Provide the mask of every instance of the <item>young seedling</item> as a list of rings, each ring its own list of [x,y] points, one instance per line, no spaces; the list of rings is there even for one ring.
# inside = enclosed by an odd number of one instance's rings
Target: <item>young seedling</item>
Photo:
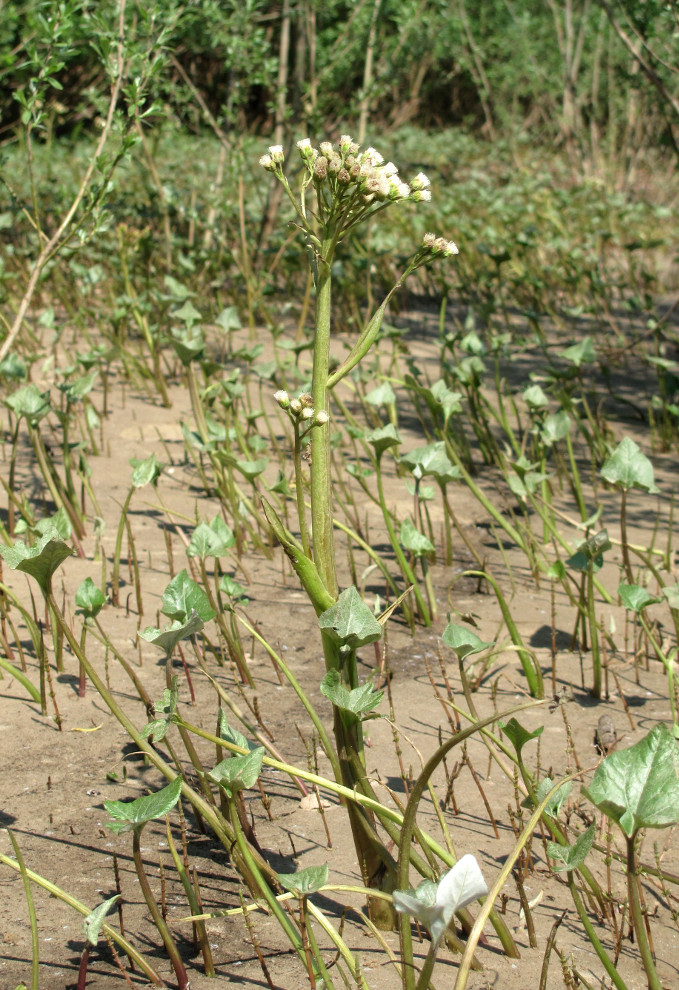
[[[144,899],[155,924],[163,940],[177,978],[180,990],[189,990],[189,981],[185,966],[172,936],[153,895],[145,870],[141,850],[141,834],[144,827],[149,821],[166,816],[178,801],[182,785],[181,777],[177,777],[174,781],[159,791],[129,802],[115,801],[104,801],[104,807],[114,820],[105,826],[117,834],[133,831],[133,856],[135,867]]]
[[[636,849],[636,841],[641,828],[666,828],[679,823],[679,759],[676,740],[666,725],[662,723],[655,727],[639,742],[629,748],[610,753],[597,768],[590,784],[582,789],[582,793],[601,811],[616,822],[622,830],[626,843],[626,864],[629,912],[650,990],[662,990],[651,950],[639,893],[639,873]]]

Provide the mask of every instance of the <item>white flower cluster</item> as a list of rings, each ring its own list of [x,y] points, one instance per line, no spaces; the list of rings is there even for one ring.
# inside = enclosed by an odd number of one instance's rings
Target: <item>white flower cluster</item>
[[[309,422],[309,425],[323,425],[327,423],[329,419],[328,414],[325,410],[320,410],[317,414],[313,408],[313,399],[310,393],[306,392],[302,393],[296,398],[291,399],[287,391],[283,390],[279,390],[275,392],[273,397],[280,407],[288,412],[291,417]]]
[[[459,254],[459,250],[454,241],[446,239],[442,236],[438,236],[432,233],[426,233],[423,238],[422,247],[425,251],[436,257],[449,257]]]
[[[431,200],[430,181],[421,171],[409,184],[401,179],[393,162],[386,162],[381,154],[372,147],[360,152],[359,145],[348,135],[342,135],[336,149],[330,141],[321,142],[318,149],[312,146],[310,139],[306,138],[297,142],[297,147],[312,179],[317,186],[330,179],[335,191],[350,187],[357,188],[364,203],[398,201],[407,199],[417,202],[426,202]],[[274,145],[260,159],[260,165],[266,169],[275,172],[279,171],[284,159],[282,146]]]

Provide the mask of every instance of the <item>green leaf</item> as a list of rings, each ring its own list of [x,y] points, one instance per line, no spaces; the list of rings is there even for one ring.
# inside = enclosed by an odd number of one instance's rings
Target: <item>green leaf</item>
[[[151,719],[141,731],[141,737],[146,738],[153,736],[155,743],[163,740],[169,727],[175,720],[178,701],[178,678],[175,674],[172,679],[171,688],[166,688],[159,702],[155,702],[153,708],[155,717]]]
[[[66,510],[62,506],[56,513],[48,518],[38,520],[32,528],[37,533],[44,535],[49,533],[60,538],[65,541],[71,538],[72,532],[72,526]]]
[[[208,557],[218,558],[226,555],[227,551],[235,545],[236,541],[233,532],[220,516],[216,516],[210,523],[201,522],[194,531],[187,550],[187,556],[204,559]]]
[[[336,603],[320,614],[318,621],[320,628],[336,642],[353,650],[380,639],[382,634],[382,628],[370,609],[364,602],[356,588],[352,585],[340,594]]]
[[[397,429],[392,423],[371,431],[365,434],[365,440],[373,446],[378,460],[387,448],[400,445],[402,441]]]
[[[249,605],[249,599],[246,597],[247,593],[247,589],[229,575],[223,575],[220,581],[219,588],[233,601],[243,606]]]
[[[546,446],[550,447],[557,442],[563,439],[569,434],[572,424],[572,420],[565,410],[561,410],[556,413],[546,418],[540,430],[540,438],[542,442]]]
[[[205,338],[201,328],[190,326],[182,330],[174,330],[169,339],[175,352],[183,365],[187,367],[192,361],[200,359],[203,356],[205,348]],[[187,302],[183,308],[184,310],[188,306],[193,309],[191,302]]]
[[[216,611],[212,608],[207,594],[188,574],[183,568],[167,586],[162,597],[162,613],[173,619],[185,622],[192,612],[198,613],[203,623],[210,621],[216,615]]]
[[[108,822],[106,827],[119,834],[142,826],[151,820],[165,816],[174,806],[179,798],[182,784],[182,778],[178,776],[168,785],[161,790],[129,802],[117,801],[104,801],[104,807],[115,821]]]
[[[226,308],[220,313],[215,322],[225,333],[229,333],[242,327],[237,307],[232,305]]]
[[[638,613],[650,605],[661,601],[663,599],[652,595],[644,588],[639,586],[622,583],[618,588],[618,593],[625,608]]]
[[[292,874],[276,874],[281,885],[285,890],[293,892],[298,897],[306,896],[319,890],[327,883],[329,873],[327,863],[320,866],[307,867]]]
[[[401,456],[400,462],[410,468],[413,472],[419,467],[420,477],[433,476],[439,484],[444,485],[460,476],[459,468],[450,461],[445,451],[445,444],[442,440],[420,447],[416,448]]]
[[[220,762],[207,775],[208,779],[222,787],[229,797],[233,797],[236,792],[253,787],[260,775],[265,751],[264,747],[258,747],[250,753],[242,756],[231,756]]]
[[[548,399],[542,388],[539,385],[535,384],[525,389],[523,393],[523,397],[524,401],[531,409],[536,410],[544,409],[548,407],[549,403]]]
[[[28,574],[36,580],[45,596],[50,589],[52,577],[58,568],[65,559],[73,554],[73,549],[51,531],[45,534],[31,547],[20,541],[15,542],[12,546],[0,546],[0,554],[11,569],[21,571]]]
[[[435,548],[431,542],[424,534],[420,533],[409,519],[406,519],[401,526],[399,534],[399,541],[404,548],[418,557],[424,554],[433,552]]]
[[[166,626],[163,630],[150,626],[138,633],[139,637],[162,650],[168,657],[178,642],[200,631],[204,624],[197,612],[192,612],[190,617],[185,622],[176,621]]]
[[[194,323],[201,321],[202,315],[193,305],[188,298],[184,303],[181,308],[172,311],[172,318],[180,320],[189,328],[193,327]]]
[[[587,572],[591,566],[594,572],[598,571],[603,565],[603,553],[610,549],[612,545],[608,537],[608,533],[605,529],[581,543],[574,555],[567,559],[566,565],[581,572]]]
[[[523,747],[530,741],[540,736],[545,729],[542,725],[532,732],[530,732],[521,725],[516,718],[511,718],[508,723],[499,722],[499,726],[513,745],[519,759],[520,758]]]
[[[388,382],[384,382],[365,396],[365,401],[374,406],[385,405],[392,405],[396,400],[396,396],[391,386]]]
[[[383,691],[375,691],[371,683],[367,682],[360,687],[350,690],[341,683],[341,676],[338,670],[330,670],[323,679],[321,683],[321,692],[338,708],[347,715],[349,724],[354,724],[360,721],[362,716],[372,711],[381,703],[384,693]]]
[[[83,923],[83,931],[89,944],[93,947],[97,945],[99,935],[104,919],[121,896],[117,894],[102,903],[86,916]]]
[[[443,642],[452,649],[460,659],[480,653],[493,647],[495,642],[484,642],[472,631],[468,627],[449,622],[441,637]]]
[[[141,460],[135,458],[129,459],[133,469],[131,482],[134,488],[140,488],[145,486],[150,483],[155,486],[162,473],[163,467],[156,459],[155,454],[151,454],[148,458]]]
[[[223,709],[219,707],[218,714],[218,735],[224,740],[238,746],[251,752],[257,749],[257,744],[250,741],[242,734],[228,724],[227,717]]]
[[[86,618],[92,618],[96,616],[107,601],[107,597],[93,581],[91,577],[87,577],[78,587],[75,594],[75,602],[82,615]]]
[[[679,609],[679,582],[672,585],[666,586],[662,589],[662,593],[668,604],[671,609]]]
[[[596,353],[594,349],[592,338],[587,335],[582,341],[563,350],[560,355],[564,359],[579,368],[584,363],[594,363],[596,360]]]
[[[633,837],[640,828],[663,828],[679,823],[679,753],[675,739],[666,725],[662,723],[653,728],[640,742],[626,749],[610,753],[597,768],[589,786],[582,788],[582,793],[599,809],[618,823],[626,836]]]
[[[602,479],[624,490],[629,490],[634,487],[644,490],[650,493],[658,493],[659,489],[655,486],[653,467],[650,461],[641,451],[637,444],[628,437],[624,437],[615,450],[603,465],[600,472]]]
[[[31,383],[21,388],[5,399],[5,405],[9,407],[19,419],[24,417],[34,428],[51,410],[49,391],[42,392],[33,384]]]
[[[551,798],[545,808],[546,813],[553,817],[557,817],[561,808],[569,796],[572,790],[572,781],[567,781]],[[539,805],[553,786],[554,782],[550,777],[545,777],[540,782],[538,786],[536,803]]]
[[[573,845],[563,845],[550,841],[547,845],[547,853],[550,858],[556,861],[552,867],[554,872],[571,871],[578,869],[583,863],[593,844],[596,831],[596,823],[593,823],[581,834]]]

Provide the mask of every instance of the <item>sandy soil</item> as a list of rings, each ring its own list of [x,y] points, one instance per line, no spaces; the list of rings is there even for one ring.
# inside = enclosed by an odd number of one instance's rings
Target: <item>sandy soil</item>
[[[130,835],[116,837],[106,830],[105,800],[131,798],[162,784],[91,687],[78,699],[76,662],[67,654],[64,673],[52,673],[64,731],[57,730],[51,705],[47,719],[13,678],[0,680],[0,824],[12,829],[27,866],[91,908],[115,892],[114,860],[116,856],[126,934],[172,987],[175,979],[141,896],[132,861]],[[619,648],[608,651],[607,700],[597,702],[590,696],[591,659],[569,649],[575,616],[562,595],[543,578],[538,585],[521,554],[510,547],[500,554],[481,506],[459,486],[453,495],[457,518],[504,588],[520,631],[540,660],[549,694],[569,695],[569,703],[525,712],[519,718],[528,728],[545,727],[541,737],[525,749],[526,763],[543,777],[596,766],[595,728],[602,713],[611,715],[620,747],[634,743],[658,722],[670,720],[665,674],[656,659],[633,661],[632,633],[620,608],[601,605],[600,617]],[[137,666],[138,675],[153,699],[163,694],[165,673],[154,647],[136,640],[137,627],[156,623],[161,595],[171,575],[187,565],[184,545],[196,517],[212,518],[217,504],[203,494],[194,464],[185,460],[180,421],[191,421],[187,392],[171,382],[172,409],[164,409],[148,395],[112,384],[102,455],[90,459],[105,526],[102,546],[109,559],[130,476],[129,458],[155,454],[167,464],[157,493],[146,487],[133,496],[130,517],[139,555],[144,616],[138,616],[135,591],[125,564],[121,608],[106,607],[100,618],[115,647]],[[439,640],[448,618],[472,614],[478,635],[503,646],[473,699],[480,717],[525,700],[525,681],[494,595],[475,579],[459,576],[474,563],[456,534],[453,567],[436,564],[433,573],[441,613],[433,629],[410,632],[398,616],[389,623],[387,658],[394,719],[370,722],[367,767],[386,803],[404,803],[411,777],[458,721],[445,699],[466,708],[455,657]],[[557,921],[556,947],[592,987],[609,986],[582,928],[564,881],[549,870],[539,829],[522,864],[520,881],[531,906],[536,946],[531,947],[516,880],[507,881],[499,905],[521,951],[519,960],[503,957],[491,928],[477,956],[484,970],[473,974],[468,987],[526,990],[540,986],[548,934]],[[303,968],[281,939],[276,923],[262,912],[251,915],[252,932],[238,916],[216,918],[207,923],[218,979],[207,980],[194,946],[185,897],[172,864],[162,822],[144,830],[143,851],[153,888],[161,897],[160,864],[168,919],[185,955],[193,990],[223,985],[267,986],[253,938],[275,988],[307,986]],[[483,743],[474,737],[464,753],[454,749],[435,782],[454,853],[475,853],[490,884],[515,845],[515,831],[528,819],[515,786],[490,759]],[[266,810],[259,790],[248,791],[247,806],[264,853],[278,872],[328,862],[332,883],[360,883],[343,809],[330,797],[324,823],[317,810],[303,810],[298,789],[283,775],[265,769],[260,784],[270,803]],[[248,615],[285,660],[326,717],[330,707],[319,691],[323,668],[315,618],[278,548],[269,555],[246,553],[241,571],[223,562],[239,580],[248,575]],[[310,721],[293,692],[280,679],[260,644],[248,644],[255,690],[240,687],[230,668],[207,664],[237,706],[271,738],[284,760],[303,766],[317,758],[320,773],[329,773],[328,761],[314,751]],[[75,987],[83,940],[81,916],[34,885],[39,934],[40,990]],[[31,942],[27,908],[20,875],[0,864],[0,989],[13,990],[22,979],[30,986]],[[238,905],[239,886],[224,849],[187,811],[187,849],[206,913]],[[594,850],[590,864],[615,905],[616,927],[589,908],[596,930],[613,955],[618,941],[620,972],[630,990],[642,990],[647,984],[620,905],[625,901],[625,875],[618,861]],[[318,896],[319,906],[337,919],[348,904],[344,938],[359,955],[368,985],[375,990],[401,986],[385,952],[366,934],[361,897],[329,892]],[[647,873],[642,884],[663,987],[679,987],[675,886],[669,900],[656,877]],[[647,543],[659,511],[662,533],[676,476],[674,457],[653,456],[662,497],[632,496],[632,539]],[[179,662],[180,706],[187,720],[214,732],[217,706],[215,692],[187,646],[185,653],[196,701]],[[72,557],[60,569],[55,588],[71,614],[75,587],[88,575],[98,584],[103,570],[90,521],[83,559]],[[88,655],[109,680],[121,704],[139,727],[146,722],[145,710],[119,663],[89,636]],[[138,972],[121,973],[103,939],[91,957],[87,986],[103,990],[148,984]],[[640,852],[643,863],[679,874],[679,857],[673,830],[646,835]],[[598,845],[606,851],[606,827],[575,785],[564,816],[574,834],[596,819]],[[434,975],[436,987],[453,987],[457,957],[442,948]],[[38,498],[41,482],[24,447],[20,462],[24,491]],[[388,499],[403,517],[412,503],[400,481],[391,480]],[[551,954],[545,989],[568,987],[558,956]],[[381,549],[385,539],[374,506],[365,499],[372,544]],[[5,569],[4,581],[29,603],[25,577]],[[418,821],[442,839],[431,802],[425,802]],[[617,536],[615,497],[605,495],[604,523]],[[424,364],[434,353],[424,334],[409,345]],[[616,588],[617,548],[601,575],[606,587]],[[415,424],[401,424],[406,448],[424,442]],[[362,676],[368,676],[378,662],[370,647],[361,652]],[[23,641],[30,678],[37,684],[37,663],[27,639]],[[495,499],[505,498],[488,470],[479,479]],[[366,577],[368,595],[385,591],[373,572]],[[631,421],[611,421],[617,437],[636,428]],[[198,748],[208,768],[215,760],[209,744]],[[613,829],[612,853],[624,851],[621,834]],[[2,832],[0,852],[13,855],[7,832]],[[177,813],[172,818],[174,841],[181,842]],[[386,942],[397,953],[398,938],[388,933]],[[339,554],[349,583],[343,543]],[[434,528],[441,519],[432,505]]]

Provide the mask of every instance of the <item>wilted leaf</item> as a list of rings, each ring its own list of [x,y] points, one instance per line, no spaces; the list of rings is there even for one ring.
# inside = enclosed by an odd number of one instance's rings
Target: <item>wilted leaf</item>
[[[31,548],[21,541],[16,542],[11,546],[0,546],[0,554],[11,569],[22,571],[30,575],[36,580],[44,595],[48,593],[53,575],[64,560],[73,554],[73,550],[52,531],[44,534]]]
[[[92,946],[96,946],[98,941],[99,933],[105,917],[122,895],[117,894],[105,901],[96,908],[84,919],[83,926],[83,931],[86,937],[88,943]]]
[[[149,626],[138,633],[139,637],[162,650],[167,656],[171,654],[177,643],[183,639],[195,634],[201,630],[204,624],[197,612],[192,612],[190,617],[185,622],[179,621],[172,622],[162,630],[158,628]]]

